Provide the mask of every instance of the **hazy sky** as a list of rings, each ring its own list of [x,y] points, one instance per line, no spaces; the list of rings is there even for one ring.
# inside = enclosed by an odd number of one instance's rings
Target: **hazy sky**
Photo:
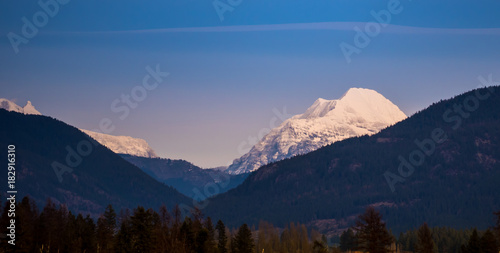
[[[0,1],[0,97],[14,100],[23,107],[28,99],[44,114],[55,117],[79,128],[96,129],[103,118],[109,118],[115,127],[112,135],[126,135],[146,139],[161,157],[181,158],[203,167],[227,165],[234,159],[242,155],[238,148],[242,143],[258,136],[261,130],[268,127],[276,111],[298,114],[303,112],[318,98],[337,99],[350,87],[362,87],[376,90],[395,103],[408,115],[435,102],[472,89],[479,85],[477,77],[492,74],[494,80],[500,80],[500,1],[402,1],[342,0],[235,0],[214,2],[232,10],[218,14],[212,0],[111,1],[71,0],[55,9],[53,0],[42,0],[48,7],[39,6],[38,1]],[[114,100],[138,90],[148,72],[147,65],[154,69],[159,64],[160,71],[171,73],[121,120],[122,113],[110,108]],[[357,53],[352,54],[349,64],[340,47],[342,42],[356,47],[356,27],[373,29],[368,41],[358,41]],[[371,13],[390,14],[390,24],[366,24],[378,21]],[[25,19],[39,28],[36,34],[25,23]],[[18,44],[16,53],[11,41],[15,37]]]

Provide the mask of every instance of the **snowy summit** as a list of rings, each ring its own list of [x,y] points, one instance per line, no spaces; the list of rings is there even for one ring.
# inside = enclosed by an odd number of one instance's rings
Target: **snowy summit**
[[[318,99],[302,114],[296,115],[285,121],[279,126],[273,129],[256,144],[248,153],[233,161],[227,171],[233,174],[239,174],[253,171],[269,163],[316,150],[328,144],[348,138],[367,134],[371,135],[408,117],[394,104],[376,91],[362,88],[350,88],[340,99],[334,100]]]
[[[116,153],[123,154],[127,154],[136,156],[152,158],[156,158],[157,156],[154,151],[144,139],[129,137],[131,136],[116,136],[94,132],[89,130],[79,129],[97,141],[111,150]]]
[[[28,114],[38,115],[42,115],[39,111],[38,112],[29,100],[26,105],[27,106],[22,107],[9,100],[2,98],[0,98],[0,108],[10,111],[14,111],[19,113]]]
[[[116,153],[133,155],[135,156],[148,157],[152,158],[157,157],[154,151],[145,140],[137,138],[126,136],[116,136],[94,132],[89,130],[79,129],[97,141],[111,150]],[[39,111],[38,112],[29,100],[26,105],[27,106],[22,107],[11,101],[0,97],[0,108],[7,109],[5,110],[26,114],[42,115]]]

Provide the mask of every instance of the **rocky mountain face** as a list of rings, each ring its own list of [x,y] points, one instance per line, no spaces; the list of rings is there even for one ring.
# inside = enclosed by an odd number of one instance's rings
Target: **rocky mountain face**
[[[337,141],[356,136],[375,134],[381,130],[402,120],[407,117],[396,105],[374,90],[359,88],[350,88],[340,99],[334,100],[318,99],[302,114],[296,115],[284,122],[265,136],[246,154],[234,161],[227,171],[232,174],[248,173],[256,170],[260,167],[269,163],[298,155],[307,153]]]

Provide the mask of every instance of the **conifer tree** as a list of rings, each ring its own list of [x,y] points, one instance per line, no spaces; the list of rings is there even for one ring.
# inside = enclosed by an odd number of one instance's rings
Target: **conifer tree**
[[[134,214],[131,218],[131,228],[133,239],[132,245],[134,252],[150,252],[152,248],[152,242],[153,218],[152,214],[150,210],[146,211],[143,206],[139,206],[138,208],[134,210]]]
[[[207,253],[209,250],[208,244],[207,243],[209,235],[208,234],[208,230],[205,228],[203,228],[199,230],[196,236],[196,240],[195,251],[197,253]]]
[[[358,244],[357,248],[361,250],[366,251],[372,253],[384,253],[388,252],[388,250],[393,240],[386,227],[386,224],[382,220],[382,216],[371,206],[366,209],[365,213],[359,216],[353,229],[356,231],[356,236]]]
[[[468,243],[466,247],[464,247],[465,251],[465,253],[482,253],[481,250],[481,242],[477,232],[477,229],[474,229],[471,236],[470,237]]]
[[[218,236],[218,242],[217,246],[218,250],[218,253],[226,253],[228,252],[226,247],[227,243],[226,228],[224,224],[221,220],[218,220],[216,227],[217,232]]]
[[[186,251],[189,252],[195,252],[195,235],[193,231],[193,223],[191,219],[192,218],[186,217],[181,227],[180,226],[180,231],[181,241],[182,241]]]
[[[432,238],[431,232],[426,222],[419,229],[417,233],[418,233],[418,239],[417,243],[415,247],[416,253],[435,253],[435,244]]]
[[[210,217],[207,217],[204,224],[204,228],[207,230],[208,236],[206,244],[207,244],[207,251],[210,253],[214,252],[216,248],[215,237],[215,230],[212,221]]]
[[[113,243],[115,234],[116,226],[116,214],[114,210],[111,205],[108,205],[103,215],[97,219],[97,228],[96,232],[97,236],[97,247],[99,248],[99,252],[107,253],[108,252],[113,252]]]
[[[350,227],[349,229],[343,232],[340,237],[340,248],[342,251],[346,251],[354,249],[356,246],[356,237],[352,229]]]
[[[498,253],[499,251],[498,246],[494,233],[490,230],[488,229],[483,235],[480,240],[481,245],[481,249],[482,253]]]
[[[253,253],[254,245],[254,241],[252,235],[252,233],[247,224],[243,224],[239,229],[237,234],[236,235],[235,240],[235,244],[236,252],[239,253]]]
[[[17,218],[16,233],[18,236],[16,246],[17,250],[23,252],[28,252],[35,251],[35,239],[36,233],[34,224],[37,222],[38,216],[38,212],[35,203],[27,196],[22,199],[21,203],[17,206]]]
[[[133,252],[132,247],[132,234],[130,222],[130,218],[128,214],[128,210],[127,209],[124,213],[122,209],[120,224],[120,228],[115,238],[115,252],[119,253],[122,252],[124,253]]]
[[[500,247],[500,211],[496,212],[493,214],[495,215],[497,219],[496,222],[496,227],[495,225],[494,229],[496,233],[496,237],[498,246]]]

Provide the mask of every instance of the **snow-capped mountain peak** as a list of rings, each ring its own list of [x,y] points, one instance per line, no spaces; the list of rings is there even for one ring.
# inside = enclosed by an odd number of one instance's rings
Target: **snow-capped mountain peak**
[[[89,130],[79,129],[88,135],[93,138],[101,144],[107,147],[114,152],[117,153],[127,154],[136,156],[147,157],[157,157],[154,151],[145,140],[137,138],[126,136],[116,136],[94,132]],[[7,109],[5,110],[26,114],[42,115],[39,111],[38,112],[29,100],[26,105],[27,106],[21,107],[8,99],[0,98],[0,108]]]
[[[23,109],[24,113],[27,114],[42,115],[40,112],[35,109],[35,108],[31,103],[31,101],[28,101],[26,105]]]
[[[28,114],[38,115],[42,115],[39,111],[38,112],[29,100],[26,105],[27,106],[21,107],[15,103],[7,99],[1,98],[0,99],[0,107],[9,111],[14,111],[19,113]]]
[[[397,123],[407,117],[397,106],[376,91],[362,88],[350,88],[340,99],[334,100],[318,99],[302,114],[296,115],[285,121],[279,126],[273,129],[245,155],[233,161],[232,165],[228,167],[228,172],[236,174],[251,172],[268,163],[313,151],[323,146],[348,138],[367,134],[371,135],[390,125]]]
[[[144,139],[136,138],[128,136],[116,136],[80,129],[82,131],[97,141],[111,150],[116,153],[123,154],[127,154],[136,156],[154,158],[158,157],[154,151]]]

